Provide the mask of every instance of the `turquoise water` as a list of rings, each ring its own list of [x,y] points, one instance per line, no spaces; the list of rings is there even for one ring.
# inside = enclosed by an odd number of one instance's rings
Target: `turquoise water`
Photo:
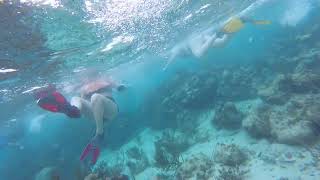
[[[0,2],[0,166],[0,179],[35,179],[37,174],[44,168],[53,166],[57,169],[60,179],[83,179],[111,157],[118,152],[128,152],[127,145],[136,143],[137,137],[143,136],[141,146],[155,146],[149,140],[170,129],[175,132],[181,132],[183,136],[192,139],[208,129],[204,127],[207,120],[212,122],[206,141],[211,143],[201,146],[204,142],[198,139],[173,156],[199,155],[197,148],[211,148],[207,159],[212,159],[213,144],[221,141],[228,144],[230,139],[238,139],[237,133],[246,133],[245,141],[233,142],[250,150],[252,141],[263,142],[285,145],[285,150],[303,152],[301,156],[309,157],[304,152],[311,153],[310,166],[304,165],[309,171],[296,171],[293,167],[300,166],[300,158],[295,159],[295,165],[277,163],[266,166],[275,169],[285,166],[286,171],[274,171],[274,175],[255,169],[258,165],[248,166],[263,156],[250,154],[251,158],[247,164],[239,167],[249,169],[242,179],[258,179],[258,176],[249,170],[256,171],[262,175],[259,179],[319,179],[317,160],[319,127],[316,112],[311,110],[320,106],[316,101],[320,92],[319,70],[320,45],[319,0],[247,0],[243,1],[231,0],[224,1],[190,0],[175,1],[171,0],[100,0],[25,0],[15,1],[5,0]],[[31,94],[33,89],[54,83],[60,92],[70,100],[75,95],[73,87],[85,78],[98,74],[110,77],[127,85],[126,91],[113,94],[121,112],[111,123],[105,126],[106,132],[102,148],[103,152],[96,166],[84,168],[78,158],[95,131],[94,123],[83,118],[71,120],[62,114],[47,112],[37,106]],[[185,45],[189,39],[205,31],[216,31],[233,16],[239,16],[272,21],[270,25],[259,25],[247,24],[222,47],[211,48],[199,59],[191,54],[175,57],[167,69],[163,70],[172,49]],[[260,106],[256,102],[268,104],[270,114],[277,114],[270,121],[270,134],[257,138],[250,128],[243,125],[245,120],[236,129],[214,122],[220,111],[229,114],[226,102],[232,102],[243,115],[240,119],[249,119]],[[185,179],[189,178],[171,172],[170,165],[175,163],[170,161],[159,166],[159,162],[149,157],[152,151],[141,149],[148,158],[148,163],[138,171],[129,166],[136,179]],[[312,135],[298,134],[286,139],[280,136],[287,133],[282,129],[304,128],[296,124],[306,121],[311,122]],[[188,161],[178,163],[174,172],[182,172],[182,168]],[[268,96],[259,92],[269,88],[275,88]],[[231,179],[217,175],[211,175],[213,179]],[[148,168],[155,168],[155,173],[146,173]],[[279,78],[280,74],[288,76],[288,81]],[[228,115],[221,115],[220,119],[228,119]],[[282,124],[289,123],[284,128],[276,123]],[[291,103],[302,108],[292,108]],[[194,179],[210,179],[198,176]],[[99,177],[105,179],[107,172]],[[275,155],[274,160],[283,155]],[[278,100],[285,103],[273,103]],[[125,161],[130,161],[129,155]]]

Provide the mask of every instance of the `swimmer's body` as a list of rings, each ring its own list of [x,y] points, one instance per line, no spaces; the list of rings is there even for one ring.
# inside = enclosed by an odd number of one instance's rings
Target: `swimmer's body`
[[[104,125],[114,119],[118,113],[118,106],[113,98],[112,94],[113,90],[121,91],[125,89],[124,85],[116,83],[111,80],[99,79],[84,85],[80,89],[80,97],[73,97],[70,104],[76,106],[80,110],[81,114],[88,119],[94,120],[96,126],[96,130],[95,135],[88,145],[86,147],[81,155],[80,160],[84,160],[91,150],[94,154],[92,161],[93,165],[97,159],[96,159],[99,155],[100,151],[98,146],[100,145],[103,139],[104,135]]]
[[[253,20],[248,18],[240,17],[233,17],[217,32],[209,31],[201,33],[201,34],[191,38],[186,42],[175,47],[171,50],[169,59],[165,67],[165,70],[168,66],[176,57],[184,55],[192,55],[200,59],[204,54],[206,54],[210,47],[211,48],[222,47],[231,39],[234,34],[238,32],[243,28],[246,23],[256,24],[257,25],[261,25],[270,24],[270,21],[262,20]]]
[[[94,136],[85,148],[80,158],[81,161],[85,160],[88,155],[92,153],[93,154],[91,162],[95,164],[100,153],[100,146],[102,142],[104,135],[104,124],[110,121],[115,118],[118,113],[118,108],[117,104],[113,98],[112,95],[113,90],[121,91],[125,89],[124,85],[116,83],[109,79],[98,79],[86,83],[80,87],[80,96],[72,97],[70,104],[53,86],[49,86],[40,90],[35,93],[35,97],[39,106],[44,109],[53,112],[58,112],[63,113],[72,118],[78,118],[81,116],[94,121],[96,125],[96,131]]]

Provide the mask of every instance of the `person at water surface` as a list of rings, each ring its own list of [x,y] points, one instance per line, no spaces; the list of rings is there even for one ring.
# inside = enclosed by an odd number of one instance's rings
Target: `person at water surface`
[[[80,96],[76,96],[72,97],[70,103],[66,100],[62,94],[58,92],[54,86],[50,85],[37,91],[34,95],[37,100],[37,104],[42,108],[49,111],[54,112],[58,112],[66,114],[69,118],[79,118],[81,115],[86,118],[94,121],[96,126],[96,131],[94,136],[85,148],[80,158],[81,161],[84,161],[92,152],[93,156],[91,162],[95,164],[100,153],[100,146],[103,140],[104,134],[104,125],[114,119],[118,113],[118,106],[116,102],[113,97],[113,90],[119,91],[123,91],[126,87],[123,85],[116,82],[109,78],[99,78],[94,80],[86,81],[80,85],[79,92]]]
[[[267,20],[254,20],[249,18],[243,17],[233,17],[225,23],[222,28],[217,31],[212,30],[208,30],[190,38],[185,42],[175,47],[171,50],[169,59],[165,67],[165,70],[168,66],[176,57],[186,55],[192,55],[198,58],[200,58],[207,53],[210,48],[222,47],[231,39],[234,34],[238,32],[244,27],[246,23],[249,23],[257,25],[264,25],[271,24],[271,22]]]

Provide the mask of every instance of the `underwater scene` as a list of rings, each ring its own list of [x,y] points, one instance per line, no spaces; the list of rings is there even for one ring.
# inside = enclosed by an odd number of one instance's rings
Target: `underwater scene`
[[[0,180],[320,180],[320,0],[0,0]]]

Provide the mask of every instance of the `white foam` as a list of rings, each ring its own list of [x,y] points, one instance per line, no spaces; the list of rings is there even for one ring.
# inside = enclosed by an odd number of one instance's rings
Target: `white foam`
[[[245,16],[247,15],[258,8],[265,3],[269,1],[270,0],[260,0],[256,1],[255,3],[253,3],[245,9],[238,14],[238,16]]]
[[[28,93],[41,88],[46,86],[36,86],[34,87],[33,87],[27,90],[22,92],[22,94]]]
[[[128,46],[133,42],[134,38],[133,36],[118,36],[114,38],[113,38],[111,43],[107,44],[107,46],[101,50],[101,52],[105,52],[110,51],[115,48],[118,47],[120,47],[122,45],[123,47],[127,47]]]
[[[1,70],[0,68],[0,73],[7,73],[19,71],[15,69],[6,69],[2,68]]]
[[[200,8],[200,9],[195,12],[196,14],[204,12],[204,10],[211,6],[211,4],[207,4],[201,7]]]
[[[192,16],[192,13],[188,15],[184,18],[184,21],[186,21],[192,18],[193,14]]]
[[[39,6],[40,5],[46,5],[56,8],[62,6],[60,1],[58,0],[21,0],[21,3],[23,3],[35,5]]]
[[[308,14],[312,8],[312,6],[309,0],[300,0],[298,1],[288,1],[288,8],[284,13],[281,19],[280,18],[280,23],[284,26],[289,26],[294,27],[302,21]]]

